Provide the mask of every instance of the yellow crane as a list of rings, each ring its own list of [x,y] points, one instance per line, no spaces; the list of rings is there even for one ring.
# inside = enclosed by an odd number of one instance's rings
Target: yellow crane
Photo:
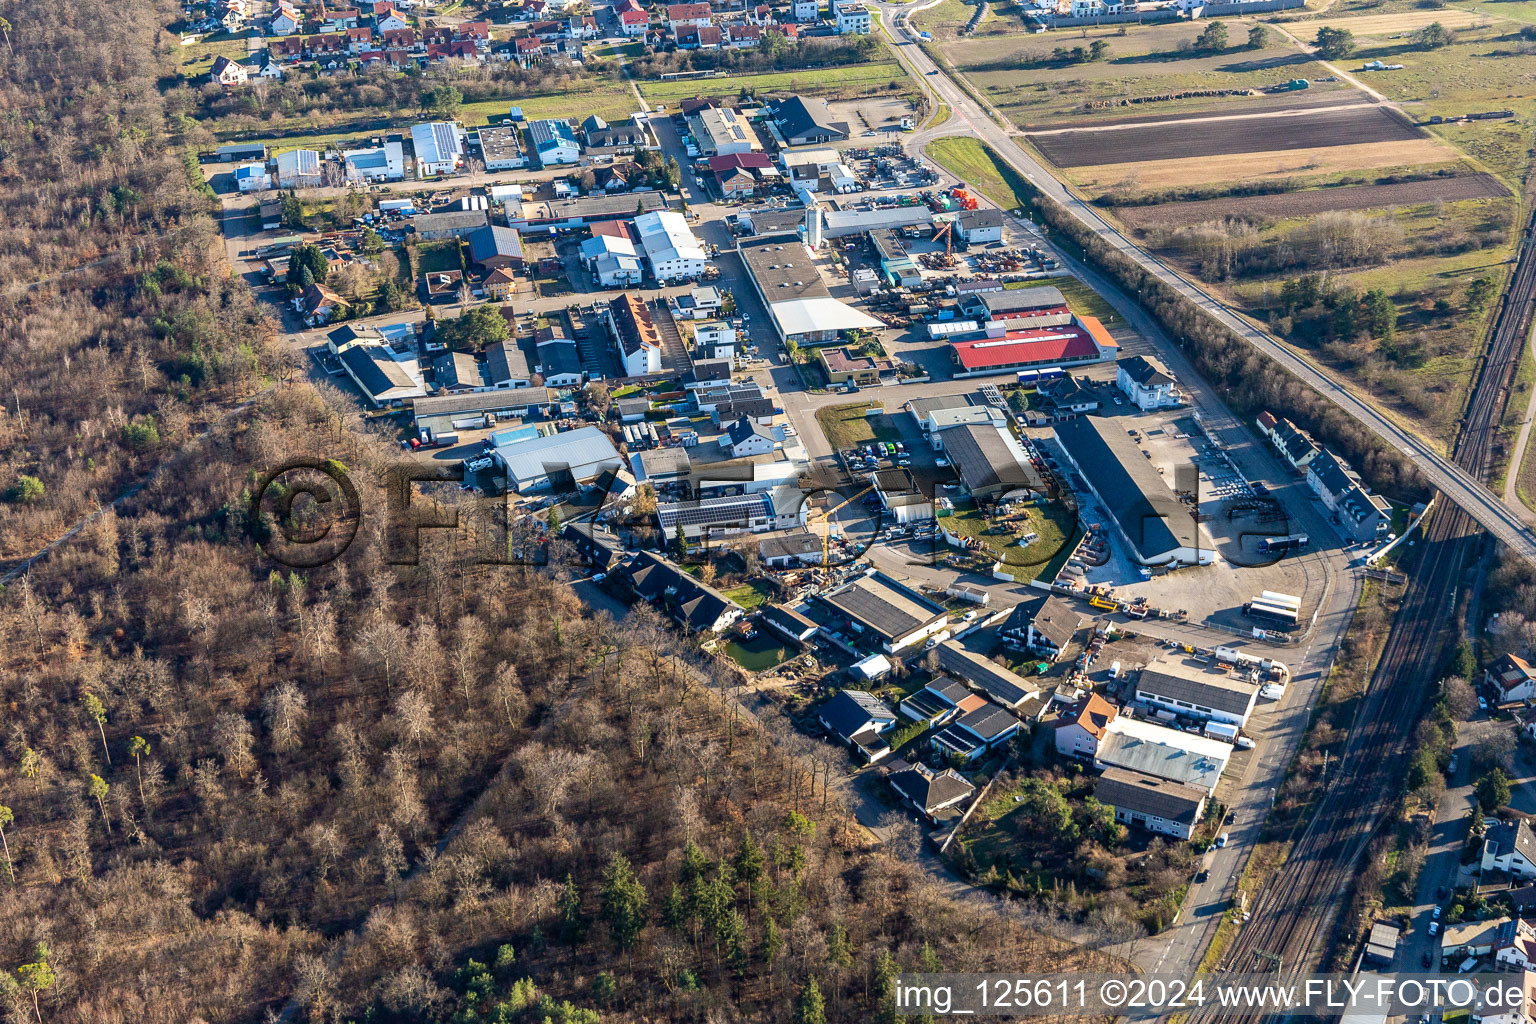
[[[822,539],[822,567],[828,565],[829,557],[830,523],[832,515],[852,502],[859,499],[874,488],[874,484],[869,484],[859,491],[833,507],[820,514],[819,518],[821,527]]]

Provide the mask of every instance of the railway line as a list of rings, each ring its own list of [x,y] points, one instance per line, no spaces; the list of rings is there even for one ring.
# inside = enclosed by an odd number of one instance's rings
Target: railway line
[[[1397,790],[1406,765],[1407,747],[1442,650],[1443,628],[1453,617],[1461,573],[1487,539],[1468,512],[1447,503],[1428,525],[1421,562],[1413,577],[1353,726],[1345,749],[1317,808],[1277,876],[1253,901],[1250,921],[1237,936],[1219,968],[1235,972],[1275,971],[1283,976],[1317,967],[1333,948],[1340,911],[1360,862]],[[1515,271],[1500,308],[1455,447],[1454,461],[1472,477],[1485,480],[1492,466],[1493,446],[1523,345],[1530,333],[1536,293],[1536,219],[1535,215],[1525,231]],[[1261,1014],[1222,1015],[1223,1022],[1257,1020]]]

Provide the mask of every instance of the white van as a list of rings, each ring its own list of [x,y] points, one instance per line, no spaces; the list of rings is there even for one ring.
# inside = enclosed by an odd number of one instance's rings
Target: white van
[[[1217,848],[1225,848],[1229,839],[1229,833],[1224,831],[1218,837],[1215,844]]]

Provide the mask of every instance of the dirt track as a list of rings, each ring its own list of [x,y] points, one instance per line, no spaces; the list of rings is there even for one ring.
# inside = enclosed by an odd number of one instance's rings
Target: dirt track
[[[1508,190],[1492,176],[1479,174],[1411,182],[1318,189],[1287,193],[1193,201],[1121,208],[1115,211],[1118,218],[1132,228],[1171,227],[1196,224],[1231,217],[1274,219],[1344,210],[1376,209],[1437,201],[1453,201],[1508,196]]]
[[[1229,119],[1033,134],[1028,139],[1059,167],[1097,166],[1171,159],[1317,148],[1368,143],[1424,139],[1424,133],[1382,107],[1353,107],[1345,109],[1302,112],[1287,116],[1259,115]]]

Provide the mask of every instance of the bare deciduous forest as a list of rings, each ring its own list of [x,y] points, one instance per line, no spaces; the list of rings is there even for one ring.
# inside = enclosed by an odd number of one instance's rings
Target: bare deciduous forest
[[[109,510],[0,596],[0,1002],[11,1021],[52,1022],[866,1020],[890,1017],[887,984],[897,968],[1083,970],[1113,961],[1048,937],[1035,920],[940,892],[905,848],[875,848],[777,728],[740,716],[690,668],[679,638],[643,606],[617,627],[552,575],[475,565],[438,547],[411,570],[385,565],[373,520],[341,561],[302,575],[276,572],[246,536],[245,491],[264,469],[289,456],[337,457],[356,475],[378,473],[391,452],[295,375],[244,285],[226,276],[215,225],[181,158],[179,129],[160,101],[173,7],[81,1],[67,5],[10,4],[0,120],[0,276],[6,280],[1,532],[9,555],[32,550],[159,465],[169,465],[117,512]]]

